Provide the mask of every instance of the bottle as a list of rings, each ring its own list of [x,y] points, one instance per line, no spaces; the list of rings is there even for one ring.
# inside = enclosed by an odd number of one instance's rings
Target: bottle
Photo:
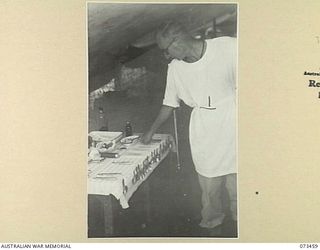
[[[127,120],[125,127],[125,135],[126,137],[131,136],[132,136],[133,132],[132,134],[132,127],[130,122],[128,121]]]
[[[106,119],[104,111],[102,107],[99,107],[99,123],[100,129],[98,130],[103,131],[108,131],[107,119]]]

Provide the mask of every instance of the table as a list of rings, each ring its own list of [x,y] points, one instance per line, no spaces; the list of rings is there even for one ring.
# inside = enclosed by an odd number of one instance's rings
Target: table
[[[89,195],[96,195],[103,204],[104,228],[105,236],[113,236],[113,218],[111,196],[120,202],[121,207],[124,209],[130,207],[128,202],[134,193],[138,188],[152,173],[160,163],[168,154],[170,151],[175,149],[174,141],[172,136],[167,134],[155,134],[152,139],[151,143],[147,145],[143,144],[138,140],[117,151],[120,157],[116,158],[106,158],[100,162],[93,162],[88,164],[88,183],[87,190]]]

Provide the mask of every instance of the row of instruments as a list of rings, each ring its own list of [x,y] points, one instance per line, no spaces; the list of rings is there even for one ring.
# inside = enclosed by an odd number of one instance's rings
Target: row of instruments
[[[134,169],[133,173],[132,184],[134,184],[138,181],[142,179],[153,169],[153,165],[154,163],[158,163],[161,161],[161,157],[168,151],[172,148],[172,144],[170,140],[167,138],[162,144],[160,139],[160,143],[159,148],[157,148],[152,151],[151,152],[150,156],[148,156],[143,160],[142,164],[138,164],[138,166]]]

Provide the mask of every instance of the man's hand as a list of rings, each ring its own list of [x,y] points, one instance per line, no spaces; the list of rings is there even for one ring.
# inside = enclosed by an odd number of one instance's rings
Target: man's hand
[[[159,113],[156,119],[152,125],[148,132],[147,132],[142,136],[140,141],[145,144],[149,144],[151,142],[152,138],[153,135],[162,124],[169,118],[172,113],[174,109],[173,107],[163,105],[161,108]]]
[[[148,144],[150,143],[152,139],[153,133],[150,129],[149,131],[144,134],[142,135],[144,136],[142,136],[140,141],[144,144]]]

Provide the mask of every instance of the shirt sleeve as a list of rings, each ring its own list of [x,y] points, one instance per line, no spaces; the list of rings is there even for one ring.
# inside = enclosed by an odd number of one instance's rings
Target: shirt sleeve
[[[233,86],[236,91],[237,89],[237,62],[238,58],[237,51],[237,40],[235,37],[232,41],[231,49],[232,53],[232,66],[233,82]]]
[[[232,88],[235,90],[237,89],[236,81],[237,77],[237,39],[232,37],[226,37],[226,39],[224,42],[225,48],[225,53],[228,64],[228,70],[229,74],[228,78]]]
[[[163,105],[169,106],[175,108],[179,107],[180,105],[180,99],[179,99],[177,90],[176,83],[174,75],[173,65],[169,63],[168,67],[167,76],[167,80],[164,98],[163,101]]]

